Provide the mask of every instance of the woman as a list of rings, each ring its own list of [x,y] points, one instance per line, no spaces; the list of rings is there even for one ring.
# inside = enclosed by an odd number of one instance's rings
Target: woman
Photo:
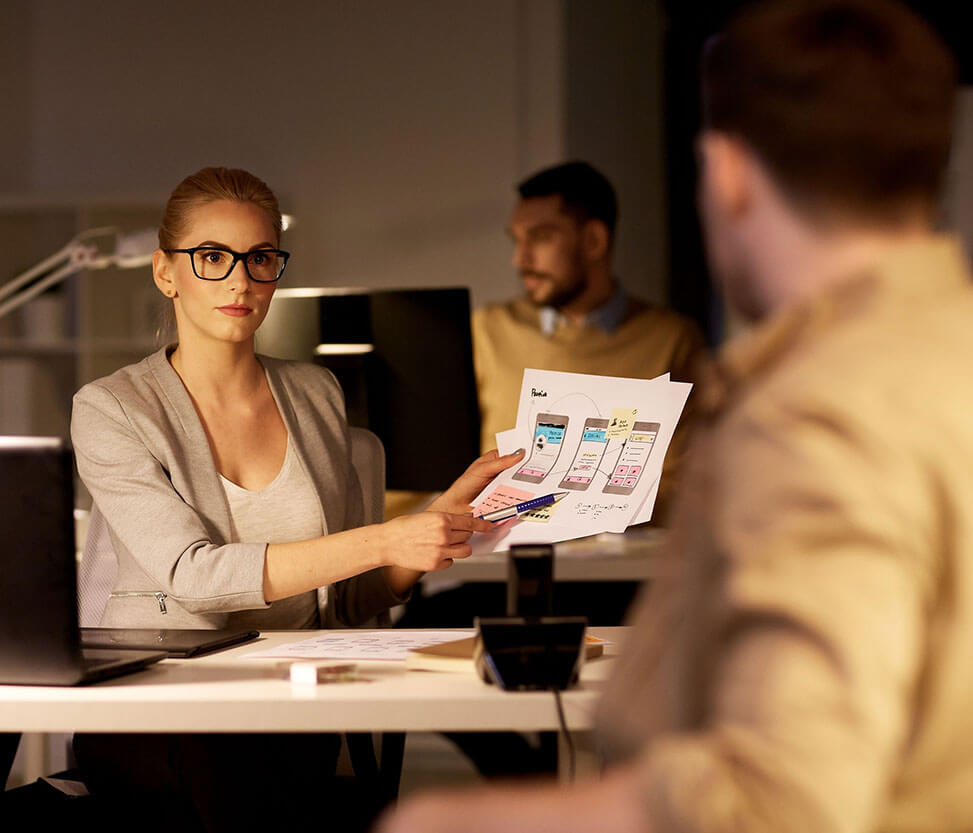
[[[470,553],[469,538],[494,526],[469,514],[469,502],[495,474],[519,461],[523,454],[481,456],[426,512],[363,528],[360,489],[349,458],[348,435],[341,390],[328,370],[313,365],[276,360],[254,354],[254,334],[265,315],[289,254],[280,250],[281,217],[276,199],[264,183],[245,171],[208,167],[180,183],[167,202],[153,263],[154,283],[173,303],[178,343],[84,387],[75,397],[71,432],[80,474],[105,522],[103,540],[88,541],[88,547],[110,546],[118,561],[118,574],[101,623],[113,627],[294,628],[360,624],[405,598],[423,572],[442,569]],[[161,797],[213,828],[230,827],[264,816],[277,821],[287,808],[302,816],[298,795],[317,802],[320,790],[295,788],[304,778],[315,784],[332,770],[337,741],[319,737],[77,736],[76,752],[94,791],[143,803],[147,796]],[[241,784],[262,783],[262,790],[243,801],[233,800]]]
[[[281,628],[359,624],[404,599],[423,572],[442,569],[470,553],[469,536],[492,526],[469,516],[469,502],[492,477],[520,458],[483,455],[425,512],[362,528],[360,492],[350,461],[342,395],[332,375],[321,367],[255,356],[253,342],[288,256],[278,248],[282,220],[275,197],[263,183],[244,171],[208,168],[188,178],[176,188],[167,204],[153,261],[154,283],[172,302],[179,342],[82,389],[75,397],[71,431],[81,477],[106,520],[111,542],[89,542],[89,546],[111,546],[118,561],[118,576],[101,623],[117,627],[248,627]]]

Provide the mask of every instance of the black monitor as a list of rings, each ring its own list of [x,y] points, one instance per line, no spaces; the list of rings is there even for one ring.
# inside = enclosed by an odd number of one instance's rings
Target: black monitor
[[[257,351],[273,356],[317,362],[331,369],[344,389],[349,424],[371,429],[383,440],[387,461],[387,488],[433,492],[444,489],[479,455],[480,428],[472,355],[469,290],[461,288],[365,290],[339,288],[279,288],[257,337]]]

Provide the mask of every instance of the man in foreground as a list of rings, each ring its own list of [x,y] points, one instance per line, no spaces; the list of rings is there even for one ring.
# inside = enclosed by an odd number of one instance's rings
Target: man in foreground
[[[631,633],[601,704],[597,728],[611,766],[603,779],[568,787],[534,786],[418,798],[387,819],[382,833],[590,831],[900,831],[938,833],[973,829],[973,511],[973,395],[967,379],[973,347],[973,285],[959,244],[932,232],[938,193],[949,150],[955,81],[953,63],[936,37],[906,9],[888,0],[811,0],[758,5],[708,48],[704,66],[705,127],[699,141],[702,174],[700,201],[710,258],[731,303],[756,324],[752,331],[726,346],[699,404],[704,412],[673,517],[670,545],[675,569],[636,607]]]

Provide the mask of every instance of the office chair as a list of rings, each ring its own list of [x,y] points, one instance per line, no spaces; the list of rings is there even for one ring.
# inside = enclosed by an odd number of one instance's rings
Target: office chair
[[[104,516],[94,506],[89,521],[88,533],[78,573],[79,622],[81,626],[98,626],[115,580],[117,565]],[[370,733],[345,733],[345,740],[352,769],[356,777],[367,782],[383,801],[393,801],[397,796],[404,752],[405,733],[385,733],[374,735]],[[381,523],[384,519],[385,475],[385,454],[383,444],[377,435],[363,428],[349,427],[351,460],[361,485],[365,524]],[[392,623],[386,611],[369,626],[384,627]],[[377,756],[375,748],[376,740],[381,747]]]
[[[370,781],[383,803],[393,802],[397,797],[404,754],[405,732],[386,732],[377,734],[348,732],[344,737],[354,773],[359,778]],[[385,452],[380,437],[363,428],[350,427],[351,460],[360,481],[364,507],[364,524],[381,523],[384,519],[385,477]],[[386,627],[392,624],[387,610],[377,617],[376,626]],[[377,757],[375,748],[376,740],[381,747]]]

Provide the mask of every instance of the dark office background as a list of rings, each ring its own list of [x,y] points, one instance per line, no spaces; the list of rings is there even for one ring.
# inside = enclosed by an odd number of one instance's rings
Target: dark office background
[[[705,263],[695,202],[696,166],[692,142],[700,123],[699,97],[691,93],[699,88],[699,55],[704,41],[718,30],[733,13],[747,4],[738,0],[709,0],[705,2],[688,2],[684,0],[665,0],[663,13],[665,30],[663,51],[665,156],[668,181],[667,219],[669,230],[669,300],[674,307],[698,320],[714,342],[720,341],[724,331],[723,312]],[[958,59],[962,84],[973,84],[973,57],[968,26],[961,23],[966,4],[939,0],[919,0],[908,4],[938,29]]]
[[[229,164],[251,168],[275,187],[298,222],[286,241],[295,254],[288,271],[289,285],[398,287],[468,285],[476,305],[501,299],[518,291],[503,230],[514,198],[513,183],[531,171],[564,158],[589,158],[617,183],[621,205],[616,271],[632,291],[695,316],[714,340],[721,334],[720,306],[708,280],[694,211],[695,174],[691,140],[698,124],[697,59],[701,42],[739,2],[678,0],[360,0],[300,0],[273,7],[259,0],[171,0],[162,6],[109,0],[71,4],[53,0],[4,0],[0,5],[0,107],[5,116],[0,138],[0,213],[25,205],[82,205],[109,200],[158,207],[177,180],[204,164]],[[970,52],[960,15],[967,4],[928,0],[915,4],[952,41],[970,83]],[[969,225],[970,198],[959,191],[952,209]],[[15,273],[16,265],[0,254],[0,282]],[[959,172],[969,178],[970,139]]]

